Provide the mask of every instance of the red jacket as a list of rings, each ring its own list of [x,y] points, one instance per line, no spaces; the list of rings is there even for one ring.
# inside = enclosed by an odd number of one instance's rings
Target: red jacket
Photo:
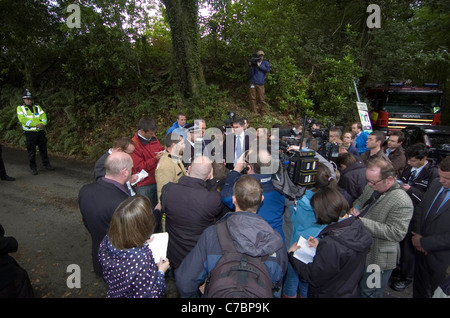
[[[137,184],[138,187],[156,183],[155,176],[155,171],[159,161],[156,157],[156,153],[162,151],[164,149],[156,137],[146,144],[143,140],[139,138],[137,131],[135,135],[132,139],[135,145],[135,149],[131,156],[132,157],[134,166],[132,170],[133,174],[139,173],[143,169],[148,173],[148,177],[143,180]]]

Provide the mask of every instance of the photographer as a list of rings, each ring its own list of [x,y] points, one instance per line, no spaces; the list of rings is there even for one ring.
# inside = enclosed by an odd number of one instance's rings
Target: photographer
[[[264,51],[258,51],[257,53],[252,55],[249,63],[250,67],[249,73],[250,79],[250,88],[249,95],[251,107],[254,113],[258,112],[262,114],[266,113],[265,90],[264,86],[266,74],[270,72],[270,66],[268,61],[264,60]],[[259,104],[259,110],[257,109]]]

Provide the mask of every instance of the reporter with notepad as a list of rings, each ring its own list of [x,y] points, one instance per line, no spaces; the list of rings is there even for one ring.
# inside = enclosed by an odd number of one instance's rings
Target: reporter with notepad
[[[120,204],[113,215],[108,232],[99,247],[99,258],[103,271],[103,278],[108,287],[106,298],[161,298],[166,292],[165,273],[170,267],[169,261],[161,257],[159,262],[155,263],[152,251],[148,245],[154,229],[154,223],[150,200],[144,196],[138,195],[127,199]]]
[[[294,256],[294,252],[298,249],[297,242],[293,243],[288,252],[289,261],[302,279],[306,280],[309,284],[308,291],[308,298],[354,298],[359,297],[359,282],[363,274],[367,252],[372,242],[371,234],[364,226],[359,218],[350,215],[347,201],[337,188],[327,187],[316,190],[311,199],[311,205],[316,215],[317,223],[328,225],[319,233],[318,238],[308,237],[308,245],[317,247],[312,263],[305,264]]]

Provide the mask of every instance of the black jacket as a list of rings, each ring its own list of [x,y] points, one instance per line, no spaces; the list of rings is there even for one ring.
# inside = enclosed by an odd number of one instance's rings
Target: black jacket
[[[432,181],[434,179],[439,177],[438,170],[437,166],[434,160],[430,158],[425,166],[416,177],[407,193],[412,200],[415,207],[417,207],[421,202],[424,195]],[[409,165],[407,165],[404,170],[400,179],[407,185],[411,174],[412,167]]]
[[[187,176],[182,176],[177,183],[170,183],[164,186],[162,192],[162,198],[164,206],[164,212],[166,216],[166,229],[169,235],[167,255],[173,268],[177,268],[185,257],[192,249],[196,244],[204,229],[215,223],[215,221],[225,213],[225,207],[222,201],[220,193],[217,190],[217,184],[214,179],[206,182],[200,179]]]
[[[8,254],[10,253],[17,252],[18,248],[18,244],[17,240],[13,237],[5,237],[4,235],[5,233],[2,225],[0,223],[0,291],[7,286],[13,281],[15,272],[15,266],[16,262],[14,258]]]
[[[351,197],[353,201],[357,199],[362,193],[367,183],[366,176],[366,166],[362,161],[358,160],[358,161],[351,165],[347,167],[341,172],[338,184],[340,188],[344,189]]]
[[[370,233],[362,223],[360,219],[352,216],[339,222],[328,225],[319,235],[319,243],[317,249],[316,254],[312,263],[306,264],[295,258],[292,252],[289,255],[289,260],[299,275],[309,283],[308,294],[308,298],[340,298],[349,297],[354,298],[359,297],[359,282],[364,272],[367,252],[372,243],[372,237]]]

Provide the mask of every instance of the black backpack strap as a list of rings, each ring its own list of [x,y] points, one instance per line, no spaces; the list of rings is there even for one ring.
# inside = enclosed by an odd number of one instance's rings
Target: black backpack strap
[[[236,252],[236,248],[235,247],[227,226],[227,222],[225,219],[225,221],[217,223],[216,227],[217,231],[218,238],[223,252],[224,255],[225,253],[226,252]]]

